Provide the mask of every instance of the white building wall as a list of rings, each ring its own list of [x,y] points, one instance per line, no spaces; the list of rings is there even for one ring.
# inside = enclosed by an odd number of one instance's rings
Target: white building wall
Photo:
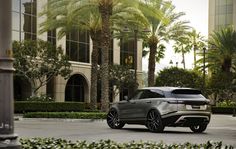
[[[114,39],[113,42],[113,60],[114,64],[120,64],[120,45],[119,47],[120,40],[116,39]],[[120,100],[120,94],[117,94],[116,97],[115,97],[113,102],[116,102]],[[114,88],[115,90],[115,87]]]
[[[142,41],[138,41],[137,46],[137,50],[138,48],[137,53],[137,59],[136,57],[137,61],[137,79],[139,86],[139,88],[142,88],[143,87],[142,72],[142,53],[143,49],[142,45]]]
[[[236,31],[236,0],[233,0],[233,20],[234,28]]]
[[[209,13],[208,22],[209,20],[208,29],[208,33],[210,34],[214,31],[215,27],[215,4],[216,0],[209,0]]]

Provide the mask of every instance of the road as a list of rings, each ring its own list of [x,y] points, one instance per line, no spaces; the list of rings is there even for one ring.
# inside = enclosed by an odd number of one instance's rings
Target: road
[[[109,128],[104,120],[79,120],[57,119],[22,119],[18,121],[15,121],[15,131],[19,136],[20,138],[43,137],[49,137],[62,138],[74,141],[79,140],[86,140],[90,142],[95,141],[102,139],[109,139],[120,142],[128,142],[133,140],[154,141],[158,142],[162,141],[166,143],[182,143],[186,142],[197,143],[204,143],[208,140],[219,141],[223,141],[223,144],[228,144],[232,145],[236,148],[236,117],[232,117],[231,115],[213,115],[210,123],[207,129],[204,133],[198,134],[192,133],[189,128],[182,128],[178,127],[174,128],[166,127],[163,133],[153,133],[149,132],[145,126],[139,125],[125,125],[123,129],[118,130],[114,130]]]

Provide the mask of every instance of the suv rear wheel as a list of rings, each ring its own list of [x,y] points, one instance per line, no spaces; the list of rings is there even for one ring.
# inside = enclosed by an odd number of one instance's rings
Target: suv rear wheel
[[[157,113],[159,112],[155,110],[151,110],[148,114],[147,116],[146,127],[152,132],[162,132],[164,130],[164,126],[163,126],[161,118],[159,113]]]
[[[206,130],[207,126],[207,124],[199,124],[201,125],[190,126],[190,129],[195,133],[200,133]]]
[[[114,109],[112,109],[108,112],[107,117],[107,123],[110,128],[115,129],[121,129],[125,124],[126,123],[120,122],[117,111]]]

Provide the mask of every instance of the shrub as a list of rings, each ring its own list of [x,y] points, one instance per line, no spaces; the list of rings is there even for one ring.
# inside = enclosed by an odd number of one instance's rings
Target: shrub
[[[19,101],[15,101],[15,113],[33,112],[67,112],[76,111],[74,112],[84,111],[86,107],[86,105],[85,103],[73,102],[37,102]]]
[[[26,113],[22,116],[25,118],[63,118],[80,119],[105,119],[106,117],[106,113],[102,112],[28,112],[30,113]]]
[[[219,102],[216,104],[218,108],[219,107],[236,107],[236,102],[229,100],[224,100],[220,102]]]
[[[163,148],[161,149],[168,148],[189,148],[187,149],[194,148],[206,148],[233,149],[233,146],[229,145],[223,145],[223,143],[222,142],[218,142],[208,141],[206,143],[200,144],[192,144],[188,142],[187,143],[179,144],[166,144],[162,142],[159,143],[155,142],[132,141],[127,143],[118,143],[111,140],[101,140],[97,142],[91,142],[91,143],[84,141],[78,141],[74,143],[74,142],[62,139],[48,138],[32,138],[30,139],[20,139],[20,142],[22,146],[22,149],[36,148],[45,149],[49,149],[53,148],[60,149],[81,149],[79,148],[86,149],[95,149],[93,148],[100,149],[108,148],[115,149],[126,149],[130,148],[137,149],[147,148],[154,149],[158,149]]]
[[[181,68],[173,67],[169,68],[166,68],[161,71],[158,75],[156,79],[156,86],[168,86],[183,87],[200,88],[202,88],[203,83],[203,79],[201,77],[197,72],[193,71],[186,70]]]
[[[54,100],[50,97],[46,95],[42,95],[38,96],[30,96],[30,97],[26,99],[26,101],[33,102],[53,102]]]

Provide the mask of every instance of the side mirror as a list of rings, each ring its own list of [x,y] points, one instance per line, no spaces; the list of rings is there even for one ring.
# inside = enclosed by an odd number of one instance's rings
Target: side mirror
[[[129,100],[128,96],[124,96],[124,98],[126,101],[130,101]]]

